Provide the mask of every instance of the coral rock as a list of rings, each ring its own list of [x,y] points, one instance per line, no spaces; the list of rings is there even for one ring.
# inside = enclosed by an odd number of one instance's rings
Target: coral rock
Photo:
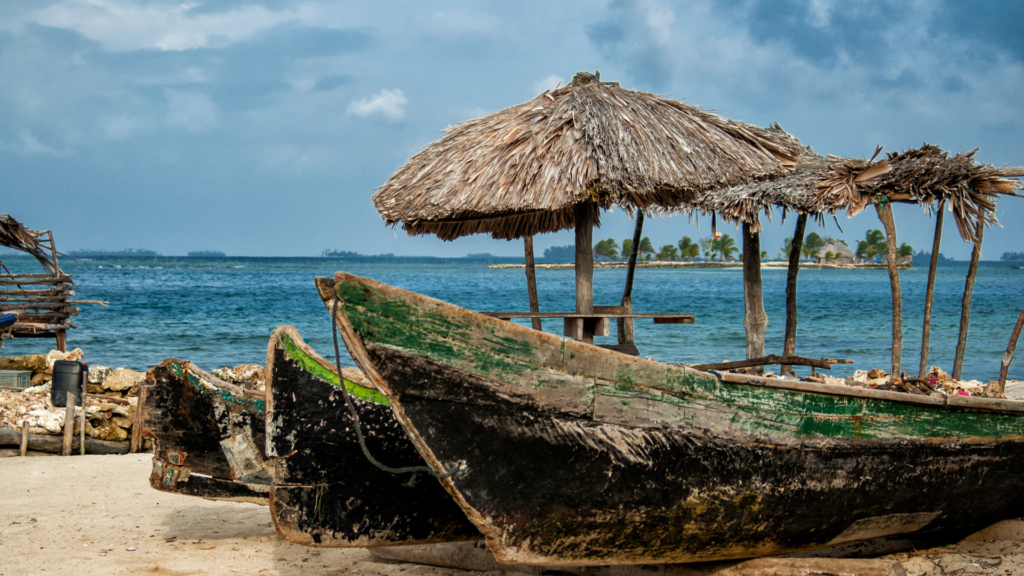
[[[112,373],[112,369],[108,367],[99,365],[91,365],[88,372],[89,376],[87,381],[91,384],[102,384],[107,377]]]
[[[46,371],[52,373],[52,369],[55,361],[61,360],[68,361],[80,361],[84,354],[81,348],[75,348],[74,350],[67,352],[61,352],[57,350],[52,350],[45,356],[46,366]]]
[[[111,372],[103,382],[102,386],[105,390],[118,391],[130,390],[134,386],[144,380],[145,376],[144,372],[138,372],[124,368],[117,368]]]
[[[102,440],[121,441],[125,440],[129,436],[126,431],[112,423],[107,423],[109,424],[94,428],[93,433],[88,435],[94,438]]]
[[[47,369],[46,356],[42,355],[29,355],[6,358],[0,358],[0,370],[29,370],[35,373],[43,372]]]
[[[884,370],[875,368],[868,372],[867,376],[869,380],[874,379],[882,378],[888,375]]]

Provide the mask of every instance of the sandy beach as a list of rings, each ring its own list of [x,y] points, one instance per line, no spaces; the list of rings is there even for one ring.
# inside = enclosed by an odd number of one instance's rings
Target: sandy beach
[[[396,575],[408,576],[484,574],[381,560],[364,549],[318,549],[290,544],[277,537],[266,508],[252,504],[218,502],[160,492],[149,488],[150,455],[1,458],[0,481],[7,488],[0,512],[0,576],[38,576],[57,573],[110,576],[151,574],[172,576],[257,574],[314,576],[339,574]],[[892,555],[909,575],[968,574],[1024,574],[1024,521],[1006,521],[949,548]]]
[[[316,549],[290,544],[276,537],[267,508],[253,504],[218,502],[160,492],[148,487],[151,458],[148,454],[120,456],[0,458],[0,481],[5,487],[3,504],[0,508],[0,576],[38,576],[59,573],[87,576],[154,575],[175,576],[296,575],[313,576],[341,574],[424,576],[465,572],[378,560],[364,549]]]

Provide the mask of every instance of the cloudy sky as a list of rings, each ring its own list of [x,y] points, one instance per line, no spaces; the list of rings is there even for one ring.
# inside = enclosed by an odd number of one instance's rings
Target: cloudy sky
[[[476,236],[448,243],[385,228],[368,198],[406,159],[451,125],[528,100],[578,71],[600,69],[602,78],[711,109],[724,116],[763,126],[775,121],[820,153],[866,157],[880,144],[889,152],[932,143],[954,152],[980,148],[977,158],[988,164],[1024,166],[1024,35],[1024,2],[774,0],[555,2],[398,2],[159,2],[104,0],[5,2],[0,12],[0,210],[11,213],[34,229],[52,228],[62,249],[120,249],[139,246],[173,256],[207,248],[235,255],[317,255],[327,247],[361,252],[460,256],[470,252],[519,255],[523,245]],[[1007,199],[996,214],[1006,227],[986,234],[985,258],[1024,249],[1024,200]],[[708,223],[677,218],[651,222],[646,231],[657,245],[709,233]],[[896,210],[899,240],[928,248],[932,222],[914,206]],[[852,240],[881,225],[870,211],[820,232]],[[606,217],[595,238],[631,236],[632,223],[621,211]],[[761,243],[774,255],[795,222],[773,221]],[[944,254],[966,260],[970,250],[947,219]],[[571,232],[538,236],[537,248],[572,243]]]

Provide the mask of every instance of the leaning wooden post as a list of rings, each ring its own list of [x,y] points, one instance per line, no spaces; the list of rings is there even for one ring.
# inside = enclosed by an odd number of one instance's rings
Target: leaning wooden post
[[[1022,309],[1011,335],[1007,348],[1003,355],[998,383],[998,392],[1001,397],[1003,395],[1009,367],[1012,361],[1021,331],[1024,326],[1024,307]]]
[[[927,282],[925,306],[923,325],[921,357],[920,361],[919,376],[923,378],[927,373],[927,368],[930,340],[930,326],[938,255],[941,242],[941,235],[943,223],[945,199],[940,199],[937,211],[936,223]]]
[[[632,312],[631,297],[639,246],[641,241],[644,217],[644,212],[638,208],[636,215],[636,221],[633,239],[628,261],[626,280],[621,304],[628,314]],[[634,327],[632,318],[617,318],[617,335],[619,345],[634,344]]]
[[[62,456],[70,456],[72,449],[74,418],[75,398],[71,392],[66,392],[66,407],[64,425],[62,451]]]
[[[899,376],[902,351],[902,300],[897,257],[897,240],[893,214],[892,202],[884,204],[875,204],[876,210],[885,228],[887,245],[887,262],[891,286],[893,326],[891,369],[890,374],[890,381]]]
[[[22,424],[22,427],[20,443],[20,451],[19,449],[20,456],[26,456],[27,452],[29,435],[29,423],[26,419]]]
[[[539,303],[536,280],[533,239],[532,235],[524,236],[525,262],[525,270],[527,281],[529,304],[529,309],[531,313],[535,313],[539,312]],[[542,323],[540,318],[533,317],[531,321],[532,328],[539,331],[542,330]]]
[[[744,324],[746,332],[746,338],[747,358],[759,358],[765,355],[764,349],[765,335],[768,323],[768,319],[764,309],[761,270],[761,253],[758,233],[752,231],[752,225],[744,221],[742,225],[743,241],[743,274],[745,311]],[[763,366],[754,369],[758,373],[763,372]]]
[[[800,263],[800,258],[805,230],[808,217],[807,214],[799,214],[793,238],[791,242],[791,249],[789,257],[786,292],[786,323],[783,356],[790,357],[795,355],[795,343],[797,323],[797,279]],[[793,376],[792,365],[783,365],[780,370],[783,375]]]
[[[963,296],[959,335],[955,353],[953,369],[951,376],[957,380],[961,378],[969,327],[973,290],[980,260],[984,229],[984,220],[979,213],[975,234],[974,244]]]
[[[594,205],[589,202],[583,202],[575,205],[575,270],[576,310],[577,314],[593,314],[593,309],[593,239]],[[594,332],[593,323],[580,319],[576,323],[575,333],[580,336],[578,340],[589,343],[593,343]]]

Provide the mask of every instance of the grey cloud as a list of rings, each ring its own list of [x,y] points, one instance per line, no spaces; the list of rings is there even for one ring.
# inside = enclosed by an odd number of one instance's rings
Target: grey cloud
[[[354,80],[352,76],[344,75],[331,74],[318,79],[312,90],[317,91],[329,91],[339,87],[351,84]]]

